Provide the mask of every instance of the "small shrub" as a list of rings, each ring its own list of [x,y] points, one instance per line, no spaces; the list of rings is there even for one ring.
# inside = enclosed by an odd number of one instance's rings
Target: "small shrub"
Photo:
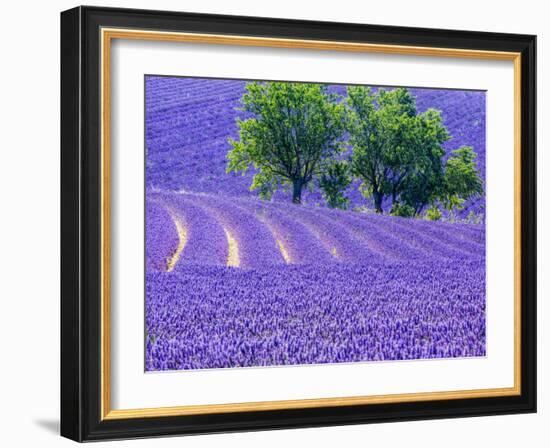
[[[415,215],[415,211],[413,207],[407,204],[395,203],[397,204],[393,204],[392,209],[390,213],[392,216],[409,217],[414,217]]]
[[[433,221],[438,221],[442,218],[442,214],[440,210],[436,205],[432,205],[426,212],[426,219]]]

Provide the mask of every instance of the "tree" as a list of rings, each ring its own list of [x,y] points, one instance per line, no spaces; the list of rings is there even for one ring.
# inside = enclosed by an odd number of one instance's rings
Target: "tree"
[[[466,200],[479,195],[483,194],[483,183],[478,173],[476,160],[477,156],[472,147],[467,146],[463,146],[458,149],[453,151],[445,165],[444,188],[441,196],[441,200],[448,211],[452,213],[454,208],[460,209]]]
[[[361,191],[364,196],[373,198],[376,212],[382,213],[382,202],[387,186],[387,176],[388,170],[385,163],[384,135],[381,123],[381,118],[375,107],[375,95],[370,88],[359,86],[350,86],[347,90],[347,127],[349,134],[349,142],[352,147],[351,166],[352,174],[363,180],[360,186]]]
[[[431,204],[441,196],[444,188],[444,168],[442,158],[446,154],[442,145],[449,137],[447,131],[442,122],[441,112],[433,109],[429,109],[417,117],[414,146],[416,153],[412,168],[403,182],[400,189],[400,201],[410,206],[414,211],[414,215],[418,215],[427,205]]]
[[[389,91],[380,89],[374,94],[370,88],[359,86],[348,88],[347,106],[349,110],[347,119],[350,143],[353,150],[351,158],[352,173],[362,181],[361,190],[365,197],[372,197],[376,212],[383,213],[382,203],[385,197],[391,197],[392,209],[410,213],[411,208],[416,215],[434,196],[442,178],[442,166],[441,157],[445,154],[442,145],[449,137],[439,112],[431,109],[421,114],[417,113],[415,99],[407,89],[400,88]]]
[[[349,165],[344,161],[334,161],[327,165],[320,177],[318,183],[328,206],[331,208],[347,209],[350,200],[343,194],[352,181],[350,174]]]
[[[249,114],[250,118],[238,120],[239,132],[239,141],[229,140],[233,149],[228,152],[227,172],[245,172],[251,167],[256,169],[250,189],[259,191],[261,197],[268,198],[280,187],[292,186],[292,201],[297,204],[301,203],[302,191],[313,179],[321,174],[326,161],[331,159],[343,150],[342,139],[344,128],[344,106],[339,102],[337,95],[328,93],[326,86],[318,84],[278,82],[253,82],[246,85],[246,92],[242,99],[243,110]]]

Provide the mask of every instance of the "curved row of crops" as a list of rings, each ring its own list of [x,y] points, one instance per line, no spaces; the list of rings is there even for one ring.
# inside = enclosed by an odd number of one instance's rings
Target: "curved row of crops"
[[[485,258],[483,226],[434,222],[249,199],[193,193],[149,192],[147,196],[146,283],[146,367],[147,371],[387,360],[485,356]]]
[[[447,260],[464,261],[482,259],[484,255],[483,227],[475,225],[436,223],[425,221],[334,210],[250,199],[188,193],[154,193],[147,196],[147,271],[179,270],[186,265],[203,265],[236,266],[244,268],[257,268],[289,264],[308,264],[347,263],[366,265],[390,262]]]

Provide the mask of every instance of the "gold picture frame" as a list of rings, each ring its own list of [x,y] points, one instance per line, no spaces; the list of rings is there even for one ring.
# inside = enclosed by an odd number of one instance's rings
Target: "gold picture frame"
[[[198,32],[193,25],[196,16],[189,17],[175,13],[143,13],[146,20],[156,24],[153,30],[137,23],[132,27],[133,17],[129,12],[80,7],[63,13],[62,22],[66,33],[74,38],[74,33],[93,42],[99,52],[93,56],[98,72],[97,106],[100,118],[96,136],[99,144],[98,185],[99,250],[97,254],[97,271],[99,275],[97,332],[99,336],[96,385],[99,390],[98,403],[89,407],[82,396],[74,398],[75,383],[65,389],[65,397],[70,395],[84,411],[87,420],[96,422],[95,427],[88,423],[87,434],[83,434],[84,423],[65,416],[68,409],[62,410],[62,433],[71,438],[83,440],[132,436],[133,432],[127,427],[145,419],[149,422],[144,434],[163,434],[160,422],[165,418],[180,419],[184,428],[185,417],[204,416],[251,413],[325,409],[329,413],[340,407],[347,410],[355,407],[363,412],[366,406],[413,403],[422,407],[422,403],[445,402],[452,406],[452,401],[481,399],[504,400],[508,403],[516,403],[516,409],[534,409],[531,384],[526,390],[525,384],[532,383],[534,356],[531,348],[525,350],[533,335],[526,337],[525,322],[534,323],[532,305],[525,303],[533,297],[527,297],[525,282],[532,282],[533,253],[530,244],[526,244],[522,224],[526,218],[532,221],[533,207],[532,198],[526,196],[526,184],[531,185],[532,179],[525,179],[525,173],[533,170],[534,161],[524,155],[534,153],[534,144],[525,131],[532,127],[534,116],[532,99],[534,85],[532,69],[534,38],[530,36],[507,35],[501,38],[501,49],[491,48],[491,36],[474,36],[464,32],[436,32],[432,30],[423,30],[425,36],[431,37],[435,46],[418,43],[397,42],[388,30],[371,30],[365,25],[365,42],[353,42],[345,39],[346,27],[340,24],[323,24],[318,27],[343,33],[342,40],[311,38],[276,37],[277,26],[283,35],[293,26],[299,34],[299,23],[271,21],[270,35],[251,35],[243,24],[243,35],[226,33],[217,18],[211,17],[211,32]],[[514,66],[514,352],[514,387],[502,388],[311,399],[130,409],[111,409],[110,282],[111,211],[110,195],[111,173],[111,44],[116,39],[298,49],[302,49],[475,59],[512,61]],[[82,71],[83,49],[74,42],[67,50],[64,79]],[[66,122],[68,140],[75,126],[86,126],[85,116],[80,122]],[[80,96],[83,82],[81,77],[77,89],[72,84],[65,94]],[[169,24],[180,17],[183,30],[175,32]],[[86,34],[77,23],[88,22],[94,34]],[[470,42],[475,37],[478,48],[460,47],[461,42]],[[82,249],[67,241],[66,254]],[[77,361],[72,355],[63,361],[67,369]],[[201,432],[201,423],[190,430],[174,431],[178,433]],[[370,34],[386,41],[369,41]],[[66,142],[61,151],[74,151]],[[64,212],[71,217],[78,209]],[[81,354],[82,347],[69,347]],[[165,29],[159,29],[162,21],[166,21]],[[66,115],[72,110],[65,104]],[[75,300],[66,296],[61,301]],[[530,278],[524,279],[527,268]],[[75,332],[84,331],[79,325]],[[461,415],[472,415],[463,410]],[[64,325],[70,325],[64,316]],[[236,17],[235,24],[242,23]],[[122,426],[110,426],[119,422]],[[243,429],[255,427],[244,425]],[[201,15],[202,20],[210,19]]]

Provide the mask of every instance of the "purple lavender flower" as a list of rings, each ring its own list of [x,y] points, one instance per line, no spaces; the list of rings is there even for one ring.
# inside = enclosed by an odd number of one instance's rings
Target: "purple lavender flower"
[[[485,315],[484,262],[471,261],[460,264],[437,261],[423,264],[402,264],[365,266],[340,264],[316,265],[291,265],[252,270],[221,267],[191,266],[179,274],[151,273],[147,275],[146,327],[147,331],[146,370],[202,369],[212,368],[301,364],[479,356],[485,356]]]

